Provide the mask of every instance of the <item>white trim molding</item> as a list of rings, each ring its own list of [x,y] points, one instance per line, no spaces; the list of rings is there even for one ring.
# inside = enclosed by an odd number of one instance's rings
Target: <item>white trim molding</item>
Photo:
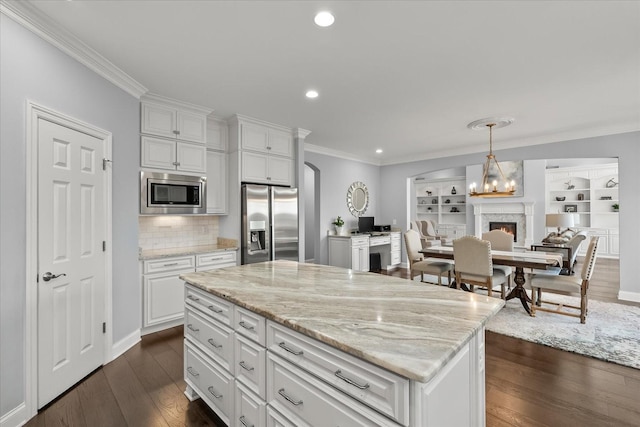
[[[28,414],[26,405],[24,402],[15,408],[9,411],[3,416],[0,419],[0,427],[15,427],[24,425],[28,421],[30,417]]]
[[[12,1],[0,0],[0,12],[15,21],[41,38],[84,65],[94,72],[128,93],[137,98],[148,91],[146,87],[134,79],[103,56],[83,42],[70,32],[58,24],[27,1]]]
[[[141,341],[141,332],[139,328],[133,332],[116,343],[114,343],[111,349],[111,357],[109,361],[113,361],[135,345]]]
[[[382,165],[382,161],[376,161],[369,158],[363,158],[350,153],[323,147],[305,142],[304,145],[304,152],[310,152],[325,155],[342,159],[347,160],[378,166]]]
[[[640,302],[640,294],[639,292],[619,291],[618,295],[618,299],[621,300],[635,302]]]

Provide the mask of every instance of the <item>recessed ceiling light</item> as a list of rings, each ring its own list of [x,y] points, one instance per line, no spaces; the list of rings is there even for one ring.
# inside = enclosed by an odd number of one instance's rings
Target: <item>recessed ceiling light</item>
[[[319,95],[317,91],[313,90],[310,90],[305,93],[306,97],[312,99],[317,98]]]
[[[376,149],[376,153],[379,154],[383,152],[383,150],[381,149]]]
[[[315,15],[314,21],[318,26],[323,27],[328,27],[332,25],[334,23],[335,19],[333,15],[330,12],[326,11],[322,11]]]

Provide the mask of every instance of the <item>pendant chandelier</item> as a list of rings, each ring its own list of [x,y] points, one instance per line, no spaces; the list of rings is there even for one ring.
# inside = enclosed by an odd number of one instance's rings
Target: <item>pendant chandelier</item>
[[[492,131],[493,127],[503,127],[512,123],[514,119],[508,118],[489,119],[483,119],[470,123],[468,127],[475,130],[485,127],[489,127],[489,152],[483,168],[483,173],[481,185],[478,189],[475,182],[470,185],[470,189],[469,196],[489,198],[494,197],[509,197],[514,195],[515,191],[515,181],[508,181],[492,151]],[[498,171],[492,178],[489,173],[492,171]]]

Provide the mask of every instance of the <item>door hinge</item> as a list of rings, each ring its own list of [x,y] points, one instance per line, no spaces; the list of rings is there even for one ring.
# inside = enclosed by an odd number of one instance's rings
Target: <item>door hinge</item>
[[[104,157],[102,162],[103,170],[107,170],[106,169],[107,162],[108,163],[113,161],[105,158]]]
[[[102,329],[103,333],[106,333],[106,322],[103,322]]]
[[[103,241],[102,244],[102,249],[104,253],[106,250],[106,241]]]

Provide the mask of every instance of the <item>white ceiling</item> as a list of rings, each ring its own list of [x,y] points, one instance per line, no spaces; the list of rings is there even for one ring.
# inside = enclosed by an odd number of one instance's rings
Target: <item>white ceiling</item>
[[[494,131],[494,150],[505,148],[640,130],[640,1],[168,1],[75,1],[31,1],[37,8],[154,93],[214,109],[222,118],[237,113],[280,124],[312,130],[306,142],[330,150],[337,150],[374,163],[385,164],[488,150],[488,133],[466,129],[468,122],[490,116],[514,116],[514,125]],[[330,9],[337,19],[331,28],[319,28],[312,22],[315,12]],[[313,101],[303,96],[312,87],[321,94]],[[375,155],[375,148],[383,148],[384,154]]]

